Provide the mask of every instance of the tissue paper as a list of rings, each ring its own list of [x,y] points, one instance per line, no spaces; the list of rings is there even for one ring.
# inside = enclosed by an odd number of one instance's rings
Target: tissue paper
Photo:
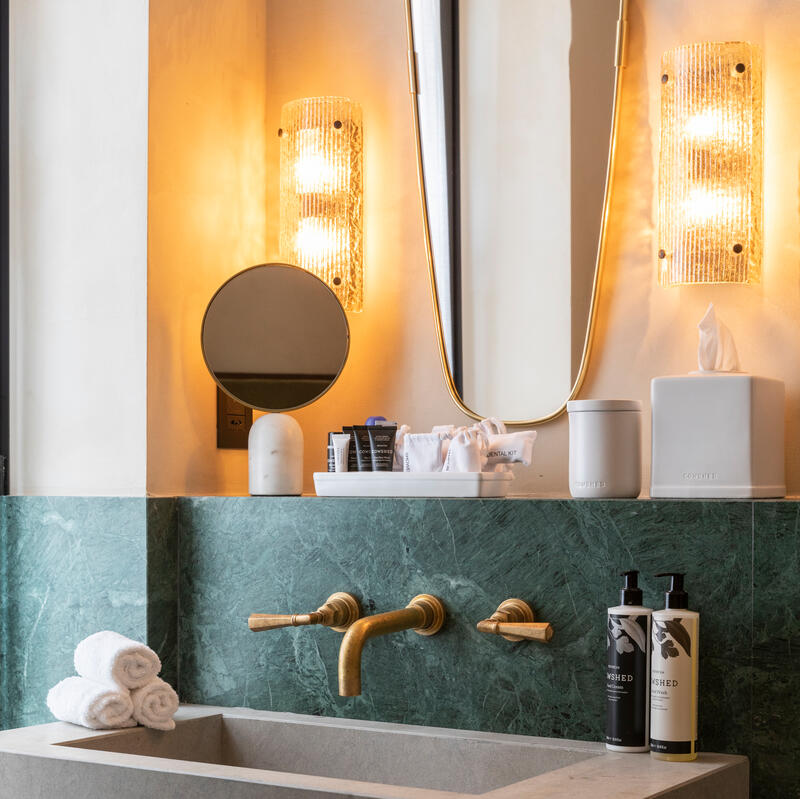
[[[699,334],[698,353],[698,364],[700,372],[736,372],[740,370],[738,355],[732,334],[726,325],[717,318],[713,304],[709,304],[708,309],[698,325]]]

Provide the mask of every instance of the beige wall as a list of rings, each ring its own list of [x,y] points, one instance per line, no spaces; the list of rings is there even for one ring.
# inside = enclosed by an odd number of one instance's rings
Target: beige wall
[[[277,254],[277,128],[281,102],[314,94],[347,94],[363,103],[365,132],[365,311],[351,316],[351,358],[338,384],[317,403],[296,413],[306,436],[306,490],[312,490],[311,471],[324,468],[326,432],[378,412],[423,430],[435,423],[463,420],[449,400],[441,375],[434,335],[420,222],[405,57],[403,0],[306,0],[255,2],[244,0],[160,0],[151,7],[148,461],[148,489],[153,493],[247,493],[246,453],[215,450],[214,388],[199,352],[199,325],[206,302],[222,279],[241,268]],[[583,396],[637,397],[647,401],[651,376],[687,372],[695,366],[696,322],[711,299],[734,332],[745,369],[787,380],[788,485],[792,494],[800,491],[798,392],[800,385],[800,225],[798,201],[800,58],[800,4],[791,0],[634,0],[630,13],[631,35],[607,269],[602,283],[599,331]],[[672,46],[695,40],[748,38],[765,46],[766,80],[765,266],[761,287],[659,289],[655,282],[653,214],[660,53]],[[566,494],[568,427],[563,418],[540,428],[535,467],[519,475],[518,492]]]
[[[10,328],[10,487],[13,494],[90,495],[142,495],[145,489],[146,381],[146,307],[148,0],[109,3],[104,0],[14,0],[9,4]]]

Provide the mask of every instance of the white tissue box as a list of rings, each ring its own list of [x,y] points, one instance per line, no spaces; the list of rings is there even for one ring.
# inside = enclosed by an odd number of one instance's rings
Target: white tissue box
[[[652,422],[651,497],[722,498],[760,498],[785,496],[784,447],[784,419],[785,389],[783,381],[757,376],[734,373],[702,374],[654,378],[651,385]]]

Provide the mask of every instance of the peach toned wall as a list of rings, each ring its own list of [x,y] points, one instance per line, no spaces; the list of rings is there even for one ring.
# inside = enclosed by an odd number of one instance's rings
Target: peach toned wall
[[[420,221],[405,56],[403,0],[230,0],[223,4],[194,0],[161,0],[151,8],[148,462],[148,488],[151,493],[247,493],[246,453],[215,450],[214,388],[199,353],[199,326],[205,304],[218,283],[242,267],[277,256],[277,130],[280,104],[295,97],[330,93],[350,95],[364,105],[366,310],[351,317],[352,356],[338,384],[317,403],[295,414],[306,436],[306,490],[312,490],[311,471],[324,468],[326,432],[378,412],[424,430],[434,423],[463,420],[448,397],[438,360]],[[792,0],[633,0],[630,12],[630,43],[607,267],[601,287],[599,335],[582,396],[639,397],[647,403],[651,376],[685,372],[694,367],[695,324],[711,299],[736,335],[745,369],[787,380],[787,459],[789,491],[800,492],[798,401],[800,380],[800,221],[798,217],[799,110],[800,6]],[[671,46],[695,40],[748,38],[764,45],[766,69],[765,265],[762,286],[660,289],[655,281],[653,218],[660,54]],[[517,492],[566,495],[568,427],[563,417],[539,428],[535,467],[519,474]],[[225,70],[216,70],[213,59],[222,57]]]
[[[216,451],[214,389],[203,362],[200,346],[200,325],[207,302],[220,283],[240,268],[263,260],[265,231],[266,14],[263,0],[159,0],[150,4],[150,31],[148,267],[148,403],[147,491],[157,494],[179,494],[239,490],[244,466],[238,452]]]
[[[438,419],[455,418],[441,375],[435,344],[420,223],[406,66],[403,3],[392,0],[308,0],[218,3],[192,0],[159,0],[151,14],[149,330],[149,412],[148,491],[154,494],[247,493],[247,460],[245,451],[218,451],[215,445],[215,388],[203,364],[198,342],[203,311],[218,283],[241,268],[278,257],[278,129],[281,104],[291,99],[319,94],[349,95],[363,104],[365,135],[365,311],[350,315],[351,351],[346,369],[335,387],[315,404],[293,413],[303,427],[306,447],[306,490],[312,491],[311,471],[325,469],[327,432],[378,413],[423,427]]]

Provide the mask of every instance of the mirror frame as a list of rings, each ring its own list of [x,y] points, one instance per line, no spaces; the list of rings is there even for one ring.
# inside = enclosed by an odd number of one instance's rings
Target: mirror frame
[[[587,326],[579,369],[568,395],[557,409],[545,416],[521,420],[504,420],[506,424],[525,426],[537,425],[556,418],[565,412],[567,403],[576,397],[585,379],[596,328],[599,290],[606,253],[608,220],[613,190],[613,181],[616,153],[628,26],[627,15],[629,0],[619,0],[619,7],[614,62],[615,70],[609,145],[600,228]],[[442,369],[451,398],[460,410],[471,418],[479,420],[492,413],[480,414],[466,405],[458,392],[454,382],[444,341],[431,241],[423,164],[418,99],[418,79],[417,58],[414,42],[411,0],[405,0],[405,8],[408,50],[409,91],[411,95],[412,117],[415,135],[417,162],[418,184],[436,332]]]
[[[245,268],[226,279],[216,290],[207,304],[205,309],[200,327],[200,348],[204,363],[209,374],[222,392],[238,403],[254,410],[266,413],[281,413],[297,410],[312,404],[328,393],[341,376],[349,356],[351,341],[351,332],[347,315],[339,299],[327,283],[308,270],[293,264],[278,262],[266,262]],[[338,371],[325,390],[308,401],[298,405],[276,409],[257,406],[244,402],[227,390],[210,367],[203,344],[203,336],[207,315],[215,299],[228,284],[245,273],[253,270],[271,266],[286,267],[297,270],[319,282],[330,294],[336,302],[342,315],[346,336],[344,355]]]

